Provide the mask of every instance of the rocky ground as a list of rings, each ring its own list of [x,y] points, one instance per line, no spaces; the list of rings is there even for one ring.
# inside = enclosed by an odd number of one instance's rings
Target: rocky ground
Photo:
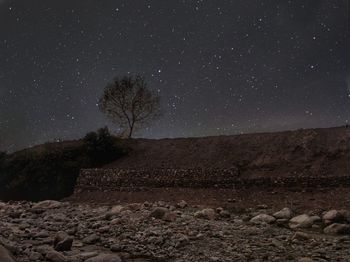
[[[130,261],[286,261],[350,261],[350,213],[343,210],[335,210],[319,213],[313,211],[303,214],[297,214],[288,208],[273,210],[265,205],[248,208],[239,213],[221,208],[208,208],[201,206],[190,206],[184,201],[174,204],[163,202],[149,202],[110,206],[50,201],[45,201],[37,203],[23,202],[0,203],[0,262],[45,261],[59,262],[70,261],[105,262]]]

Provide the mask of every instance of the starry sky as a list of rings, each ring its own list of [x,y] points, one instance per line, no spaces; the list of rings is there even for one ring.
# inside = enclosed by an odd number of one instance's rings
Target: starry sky
[[[341,0],[161,0],[0,0],[0,149],[9,151],[57,139],[73,139],[81,137],[88,132],[107,125],[117,133],[118,127],[109,122],[96,105],[104,87],[116,76],[141,74],[145,76],[150,88],[161,95],[162,116],[150,126],[139,132],[136,136],[152,138],[221,135],[343,125],[350,120],[350,52],[349,29],[349,0]]]

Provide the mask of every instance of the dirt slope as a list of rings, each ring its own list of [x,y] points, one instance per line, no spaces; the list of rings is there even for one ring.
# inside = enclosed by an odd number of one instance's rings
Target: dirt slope
[[[132,150],[129,155],[113,163],[106,166],[106,168],[136,169],[143,168],[218,168],[223,169],[235,167],[239,168],[241,175],[245,177],[304,175],[322,175],[339,176],[350,174],[350,128],[340,127],[339,128],[317,129],[302,130],[272,133],[246,134],[246,135],[191,138],[163,139],[158,140],[142,139],[136,139],[125,142]]]

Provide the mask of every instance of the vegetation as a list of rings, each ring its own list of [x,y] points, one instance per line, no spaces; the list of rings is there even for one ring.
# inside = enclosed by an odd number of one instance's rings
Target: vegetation
[[[20,200],[24,199],[29,200],[54,199],[59,199],[70,195],[73,191],[75,183],[81,168],[91,168],[106,164],[120,157],[127,152],[119,145],[117,137],[111,136],[107,128],[102,128],[96,132],[92,132],[86,135],[84,139],[73,142],[50,143],[37,147],[10,154],[0,153],[0,199],[7,200]]]
[[[126,76],[120,79],[116,78],[113,83],[106,86],[102,97],[99,104],[100,110],[106,114],[110,118],[119,125],[120,128],[124,129],[124,133],[127,133],[127,137],[131,138],[135,130],[147,124],[157,116],[159,115],[159,101],[160,99],[158,95],[149,90],[144,78],[140,76],[133,77],[129,76]]]

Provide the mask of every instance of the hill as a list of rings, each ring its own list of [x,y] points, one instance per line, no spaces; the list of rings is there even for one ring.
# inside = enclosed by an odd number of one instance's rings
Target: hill
[[[336,128],[314,129],[269,133],[246,134],[242,135],[209,137],[165,139],[156,140],[148,139],[136,139],[124,141],[125,145],[130,148],[129,154],[108,165],[104,166],[105,169],[136,169],[159,168],[191,169],[195,168],[210,169],[223,169],[238,168],[240,175],[246,178],[253,178],[265,176],[303,176],[307,175],[318,176],[342,176],[350,174],[350,128],[343,127]]]

